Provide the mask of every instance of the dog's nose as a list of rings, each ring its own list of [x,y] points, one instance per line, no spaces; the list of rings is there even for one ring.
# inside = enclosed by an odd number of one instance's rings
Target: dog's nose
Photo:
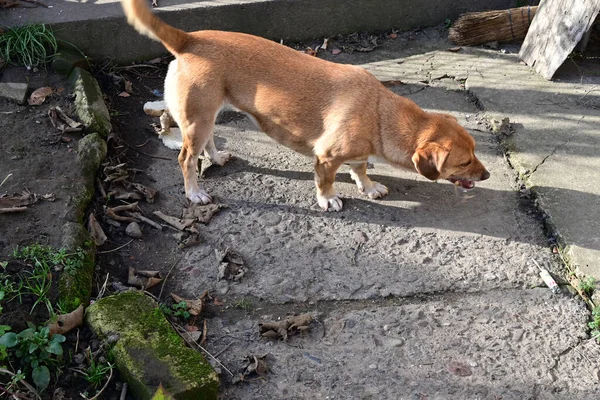
[[[490,177],[490,173],[486,170],[485,169],[480,178],[481,181],[486,180]]]

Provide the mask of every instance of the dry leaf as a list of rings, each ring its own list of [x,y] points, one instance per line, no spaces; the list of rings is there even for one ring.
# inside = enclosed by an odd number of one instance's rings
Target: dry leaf
[[[64,113],[60,107],[56,106],[49,109],[48,111],[48,115],[52,124],[55,128],[60,130],[64,133],[73,132],[77,132],[82,130],[82,124],[73,120]]]
[[[170,225],[181,231],[185,230],[190,228],[195,221],[195,219],[181,219],[167,215],[159,211],[155,211],[153,214],[157,216]]]
[[[94,214],[90,213],[88,220],[88,230],[92,239],[97,246],[101,246],[106,242],[107,238],[100,225],[97,221]]]
[[[125,91],[123,92],[122,92],[117,96],[122,97],[130,97],[130,94]]]
[[[343,50],[336,48],[335,48],[331,50],[331,54],[333,55],[337,55],[343,52],[341,51]]]
[[[49,87],[41,87],[32,92],[30,96],[27,101],[29,105],[40,105],[45,101],[46,97],[52,94],[53,90]]]
[[[129,267],[128,280],[129,285],[144,289],[148,289],[160,283],[163,279],[160,274],[160,271],[156,271],[142,270],[138,271],[133,268]]]
[[[154,199],[156,195],[157,191],[157,190],[139,183],[129,183],[130,187],[131,186],[138,192],[145,197],[146,201],[151,204],[154,203]]]
[[[34,204],[41,199],[43,199],[51,201],[55,200],[54,195],[52,194],[43,195],[41,196],[26,189],[25,189],[20,193],[9,195],[0,195],[0,208],[22,207]]]
[[[239,281],[245,274],[248,271],[241,256],[227,248],[224,252],[215,249],[216,258],[219,261],[217,279],[219,280],[224,279],[228,280]]]
[[[451,47],[453,48],[449,48],[448,51],[453,52],[457,52],[461,50],[463,48],[461,47]]]
[[[183,240],[178,244],[178,249],[183,249],[191,247],[202,243],[202,239],[198,233],[189,236]]]
[[[208,296],[208,291],[206,291],[197,299],[193,300],[185,299],[173,293],[172,292],[171,296],[174,302],[177,303],[185,302],[186,307],[190,315],[197,316],[202,312],[205,300]]]
[[[127,80],[125,80],[124,83],[125,91],[130,94],[134,93],[133,92],[132,84],[131,81]]]
[[[286,342],[288,338],[288,334],[303,332],[310,328],[310,324],[313,320],[312,315],[308,314],[304,314],[297,316],[289,317],[281,321],[270,323],[260,323],[259,328],[261,336],[269,338],[281,338]]]
[[[394,32],[393,32],[388,35],[390,39],[396,39],[398,36],[398,34]]]
[[[51,335],[58,334],[64,334],[68,332],[76,327],[83,325],[84,313],[84,308],[81,304],[77,309],[67,314],[58,315],[55,321],[49,324],[48,327]]]
[[[271,359],[272,357],[269,353],[261,356],[252,355],[248,355],[244,360],[245,366],[240,369],[238,374],[232,378],[232,383],[236,384],[237,383],[244,381],[249,377],[253,375],[257,375],[260,377],[264,377],[269,371],[269,366],[267,360],[267,358]]]
[[[183,218],[188,219],[194,219],[206,225],[210,220],[223,206],[211,203],[206,205],[196,204],[192,204],[188,207],[184,209],[183,214]]]
[[[472,375],[472,372],[470,366],[464,363],[456,361],[451,361],[448,365],[447,367],[449,371],[455,375],[459,376],[464,377]]]

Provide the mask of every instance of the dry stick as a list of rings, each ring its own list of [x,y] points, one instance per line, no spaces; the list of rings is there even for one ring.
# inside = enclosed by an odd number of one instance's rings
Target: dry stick
[[[41,400],[41,397],[38,395],[36,390],[29,384],[24,380],[21,379],[19,382],[23,384],[29,391],[35,395],[36,399]],[[16,374],[6,369],[2,368],[0,368],[0,374],[5,373],[13,377],[16,377]],[[22,398],[26,399],[28,398],[24,397]]]
[[[158,300],[160,300],[165,284],[170,275],[172,271],[178,264],[181,260],[183,257],[183,255],[181,255],[178,259],[171,267],[167,274],[162,283],[161,289],[158,296]]]
[[[121,248],[125,247],[134,241],[134,239],[131,239],[131,240],[123,245],[111,250],[97,252],[97,254],[105,254],[120,250]]]
[[[7,394],[7,395],[11,396],[16,399],[30,400],[29,399],[29,398],[24,396],[17,393],[14,393],[12,392],[0,385],[0,391]]]
[[[96,179],[96,184],[97,182],[98,189],[100,192],[103,199],[106,199],[107,197],[106,191],[105,190],[100,180],[101,179]]]
[[[148,218],[138,213],[127,212],[126,214],[131,217],[136,218],[145,223],[150,225],[158,230],[162,230],[163,226]]]
[[[102,298],[106,290],[107,286],[108,278],[109,278],[109,274],[108,272],[105,280],[99,292],[97,298],[96,296],[96,300],[98,300]]]
[[[204,352],[215,361],[222,367],[233,377],[235,375],[226,367],[216,358],[209,352],[203,347],[198,344],[192,340],[189,339],[189,333],[183,328],[179,325],[175,323],[171,322],[171,323],[179,333],[186,343],[192,347],[195,347],[200,349]],[[182,332],[186,334],[182,336]]]
[[[220,355],[235,343],[232,341],[221,350],[214,355],[214,357],[218,357]]]
[[[124,382],[122,386],[121,394],[120,396],[120,400],[124,400],[126,399],[127,389],[127,382]]]
[[[138,202],[134,202],[134,203],[127,204],[125,205],[117,206],[109,208],[109,210],[111,210],[116,213],[118,212],[125,211],[129,211],[134,210],[138,208]]]
[[[127,217],[118,215],[110,208],[106,208],[105,211],[105,215],[116,221],[129,222],[137,222],[137,219],[131,217]]]

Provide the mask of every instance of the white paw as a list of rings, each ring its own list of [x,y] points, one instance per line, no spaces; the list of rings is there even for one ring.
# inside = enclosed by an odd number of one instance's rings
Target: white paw
[[[192,203],[201,204],[207,204],[212,202],[212,199],[210,195],[206,192],[202,190],[199,190],[195,192],[191,192],[187,197]]]
[[[223,151],[218,151],[217,154],[212,156],[211,158],[211,162],[215,164],[220,166],[224,166],[230,159],[231,155],[230,153]]]
[[[367,195],[369,198],[374,199],[381,198],[387,195],[389,191],[387,187],[379,183],[375,182],[373,182],[373,186],[368,190],[362,192]]]
[[[343,207],[343,203],[340,197],[337,195],[328,198],[326,197],[317,195],[318,205],[325,211],[341,211]]]

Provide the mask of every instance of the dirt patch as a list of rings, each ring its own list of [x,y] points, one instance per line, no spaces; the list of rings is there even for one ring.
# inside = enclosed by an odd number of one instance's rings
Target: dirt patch
[[[82,192],[83,180],[77,158],[77,143],[83,137],[81,132],[63,132],[52,124],[49,110],[59,107],[66,115],[75,118],[73,98],[69,92],[67,81],[61,76],[45,71],[33,73],[21,68],[7,68],[2,73],[2,81],[27,82],[31,93],[36,88],[50,87],[53,91],[40,106],[19,105],[0,98],[0,130],[3,134],[0,143],[0,196],[27,193],[34,194],[41,198],[21,212],[0,214],[0,260],[6,263],[0,272],[2,276],[2,291],[10,283],[16,285],[31,277],[35,263],[13,258],[13,251],[33,245],[49,245],[56,249],[60,248],[63,238],[63,224],[76,218],[74,211],[79,202],[78,195]],[[106,352],[97,352],[102,344],[87,327],[81,327],[66,334],[66,341],[62,343],[63,353],[60,364],[62,372],[58,381],[53,373],[49,386],[41,395],[42,399],[61,398],[81,398],[81,393],[87,393],[90,398],[96,391],[81,374],[89,365],[84,352],[91,351],[101,356]],[[17,333],[27,328],[27,322],[42,327],[50,318],[49,312],[43,303],[35,304],[38,297],[24,288],[20,288],[21,295],[6,297],[1,301],[3,309],[0,315],[0,324],[11,326],[11,331]],[[48,300],[56,308],[58,297],[58,278],[61,271],[53,269],[46,277],[49,283]],[[121,386],[115,371],[111,383],[104,392],[105,398],[119,398]],[[0,380],[5,388],[10,379],[9,375],[1,374]],[[43,195],[53,195],[44,200]]]

